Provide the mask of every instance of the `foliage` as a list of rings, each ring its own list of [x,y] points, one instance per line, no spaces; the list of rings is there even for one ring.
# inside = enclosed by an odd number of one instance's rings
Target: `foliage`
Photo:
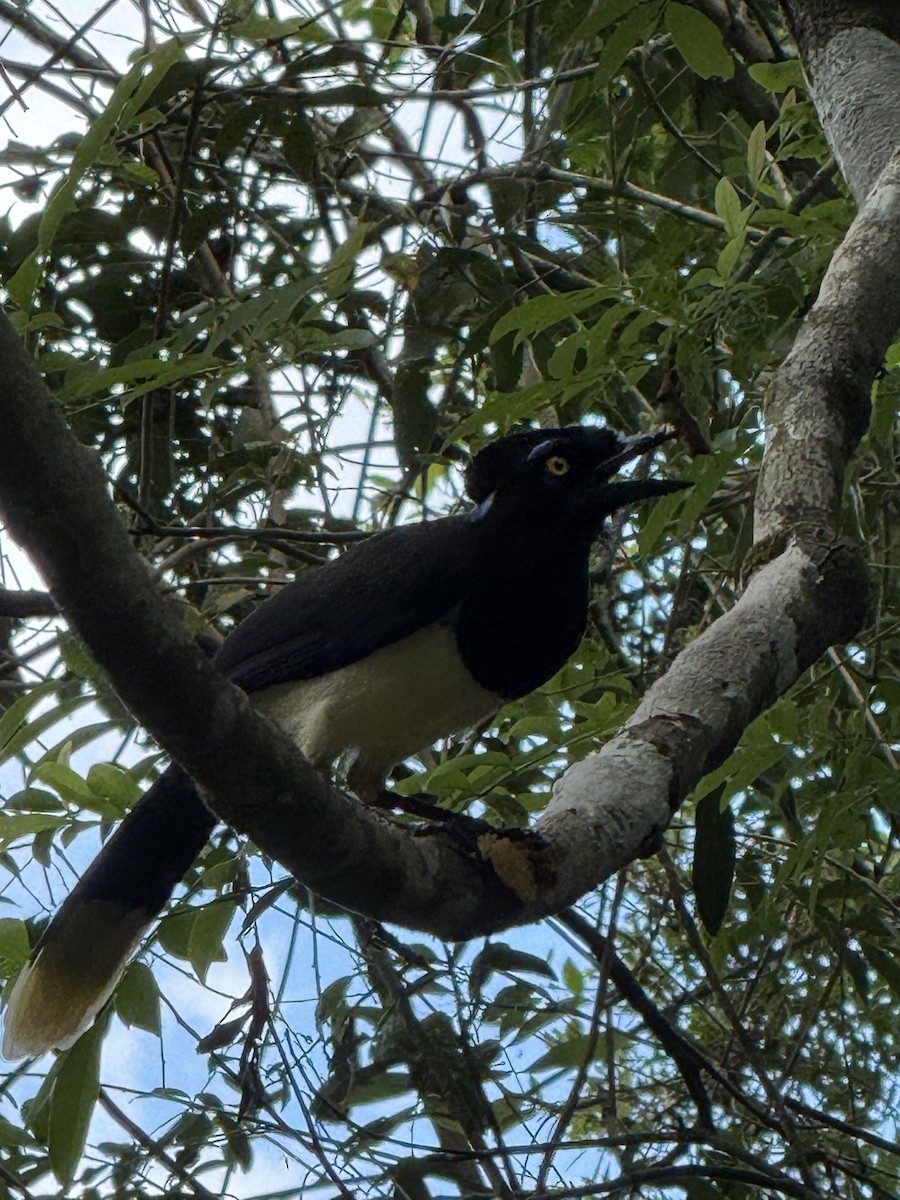
[[[22,332],[79,437],[101,454],[140,553],[183,603],[193,629],[224,631],[289,571],[312,569],[348,536],[449,508],[459,501],[459,451],[521,421],[602,419],[630,432],[669,420],[682,434],[670,464],[694,489],[620,525],[595,556],[591,636],[551,685],[503,710],[493,727],[397,767],[394,787],[506,824],[525,824],[564,767],[611,733],[680,647],[733,602],[750,538],[750,507],[760,450],[760,389],[785,352],[851,214],[774,4],[757,0],[750,32],[723,34],[708,14],[727,7],[632,0],[387,5],[377,0],[150,4],[98,6],[75,38],[49,4],[14,15],[36,61],[65,67],[30,77],[24,98],[68,102],[68,130],[47,144],[11,143],[6,157],[16,201],[0,224],[0,272]],[[47,1195],[55,1175],[70,1196],[235,1195],[578,1195],[639,1190],[646,1197],[885,1196],[897,1191],[897,1010],[898,645],[893,440],[897,362],[878,383],[872,428],[847,487],[846,531],[869,546],[876,600],[859,644],[833,652],[749,729],[738,752],[705,780],[675,824],[660,855],[637,862],[569,918],[461,949],[418,940],[323,907],[225,830],[216,835],[144,954],[121,981],[108,1021],[54,1061],[13,1070],[0,1090],[0,1177],[13,1194]],[[85,653],[55,619],[0,619],[7,654],[0,662],[1,974],[11,978],[27,953],[26,915],[52,910],[158,759]]]

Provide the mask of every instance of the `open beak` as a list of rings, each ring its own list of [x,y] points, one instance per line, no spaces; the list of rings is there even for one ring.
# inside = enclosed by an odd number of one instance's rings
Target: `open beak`
[[[666,429],[656,434],[640,435],[620,439],[621,449],[598,466],[594,475],[600,485],[597,489],[596,497],[599,508],[605,516],[646,499],[657,498],[680,491],[691,486],[687,481],[646,478],[632,478],[611,482],[612,476],[624,465],[677,436],[674,430]]]

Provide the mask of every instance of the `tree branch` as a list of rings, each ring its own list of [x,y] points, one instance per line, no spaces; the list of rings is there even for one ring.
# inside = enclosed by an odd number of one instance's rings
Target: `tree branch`
[[[900,297],[893,285],[900,263],[900,155],[894,156],[859,214],[827,272],[819,298],[801,328],[792,351],[775,380],[767,410],[768,436],[756,505],[756,563],[763,562],[738,604],[681,653],[667,674],[652,687],[621,732],[595,754],[572,767],[556,785],[550,805],[537,827],[563,864],[550,882],[534,869],[529,884],[545,905],[565,906],[646,849],[654,830],[665,828],[671,812],[703,775],[725,761],[749,723],[776,700],[832,644],[853,638],[865,620],[868,580],[861,552],[842,541],[834,529],[846,465],[867,425],[869,390],[900,321]]]
[[[454,939],[520,920],[518,900],[465,842],[443,828],[420,831],[358,804],[324,782],[283,733],[252,710],[246,696],[218,673],[156,591],[111,501],[98,458],[75,441],[7,318],[0,316],[0,426],[0,507],[10,532],[32,557],[57,603],[135,716],[201,786],[221,819],[252,835],[257,844],[315,891],[347,907]]]
[[[31,617],[46,617],[58,615],[58,609],[53,599],[48,593],[37,590],[19,590],[0,588],[0,618],[15,619],[23,619]]]
[[[730,755],[747,725],[786,690],[831,644],[852,638],[865,617],[867,582],[861,554],[833,532],[844,468],[865,427],[869,387],[900,318],[891,254],[900,244],[900,158],[894,158],[854,223],[774,386],[769,408],[769,441],[757,500],[757,570],[741,600],[683,652],[613,740],[564,775],[533,835],[492,830],[475,839],[455,835],[451,822],[438,829],[411,828],[355,803],[325,783],[284,736],[251,710],[245,696],[220,677],[158,597],[108,497],[98,460],[76,444],[7,320],[0,324],[0,425],[0,504],[11,532],[30,551],[57,602],[137,717],[204,789],[219,817],[243,831],[317,893],[368,915],[457,939],[530,921],[564,908],[643,851],[698,780]],[[845,369],[848,361],[858,376],[852,385]]]
[[[862,204],[900,139],[900,107],[896,104],[900,83],[900,14],[895,0],[871,0],[863,6],[855,0],[782,0],[782,6],[801,54],[810,85],[811,95],[828,139],[858,204]]]

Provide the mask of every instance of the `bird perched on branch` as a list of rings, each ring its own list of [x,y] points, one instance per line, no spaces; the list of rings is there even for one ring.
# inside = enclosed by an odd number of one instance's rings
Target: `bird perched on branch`
[[[490,443],[470,462],[465,485],[474,507],[461,514],[384,530],[321,567],[310,569],[258,608],[229,635],[216,657],[221,671],[252,696],[255,706],[281,724],[312,763],[325,769],[342,754],[352,759],[346,780],[361,799],[375,798],[391,766],[438,739],[487,719],[505,702],[523,696],[547,681],[576,649],[587,622],[589,550],[611,514],[644,499],[662,496],[687,486],[681,482],[651,479],[612,479],[623,465],[672,437],[670,433],[628,437],[606,428],[576,426],[512,434]],[[5,1014],[3,1056],[12,1059],[70,1045],[104,1006],[140,941],[207,840],[216,822],[189,776],[173,763],[127,815],[48,926],[12,990]]]

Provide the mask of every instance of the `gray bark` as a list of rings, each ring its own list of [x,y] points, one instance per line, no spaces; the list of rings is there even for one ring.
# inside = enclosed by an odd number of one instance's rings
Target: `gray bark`
[[[893,0],[787,0],[782,4],[797,42],[810,85],[811,95],[828,141],[858,204],[862,204],[895,148],[900,146],[900,6]]]
[[[900,151],[900,54],[894,37],[900,37],[900,13],[894,1],[865,5],[819,0],[792,0],[785,4],[824,107],[819,110],[829,138],[864,204],[827,272],[818,297],[774,381],[766,404],[766,445],[754,512],[755,563],[762,563],[737,605],[682,652],[667,675],[648,692],[638,710],[615,739],[561,777],[538,828],[564,855],[566,876],[553,878],[557,896],[566,903],[631,860],[665,823],[666,804],[676,808],[702,775],[719,764],[736,745],[749,722],[783,693],[832,642],[847,641],[860,629],[866,614],[867,578],[861,551],[842,542],[837,532],[845,468],[868,424],[870,388],[900,324]],[[864,12],[878,27],[861,29]],[[871,65],[864,61],[867,51],[878,55]]]

